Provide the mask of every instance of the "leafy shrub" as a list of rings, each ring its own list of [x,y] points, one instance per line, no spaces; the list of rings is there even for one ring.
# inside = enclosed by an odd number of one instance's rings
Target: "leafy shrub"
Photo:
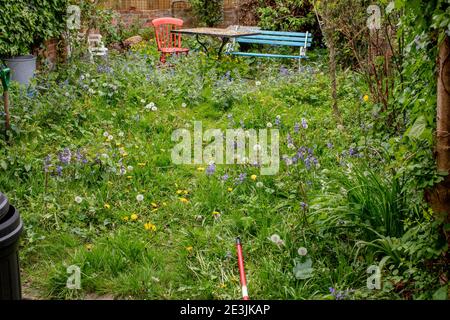
[[[260,0],[258,12],[260,17],[259,26],[264,29],[270,30],[293,31],[308,31],[317,34],[319,28],[317,22],[313,9],[313,4],[308,0]]]
[[[214,26],[222,22],[223,18],[223,0],[190,0],[191,5],[198,20],[203,24],[209,27]]]
[[[38,46],[44,41],[50,38],[59,36],[63,29],[64,19],[64,15],[66,8],[67,0],[54,0],[56,1],[45,0],[39,1],[35,0],[31,1],[21,0],[14,1],[4,0],[0,0],[0,6],[2,10],[0,17],[0,56],[7,57],[29,54],[33,46]]]

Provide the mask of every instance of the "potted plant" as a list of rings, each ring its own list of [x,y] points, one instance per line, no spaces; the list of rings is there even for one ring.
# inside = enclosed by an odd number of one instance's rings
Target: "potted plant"
[[[36,18],[36,14],[33,9],[26,0],[18,0],[12,1],[4,0],[0,0],[0,6],[2,9],[0,16],[0,57],[11,70],[11,79],[17,81],[22,84],[28,84],[36,69],[36,57],[30,53],[34,40],[34,34]]]

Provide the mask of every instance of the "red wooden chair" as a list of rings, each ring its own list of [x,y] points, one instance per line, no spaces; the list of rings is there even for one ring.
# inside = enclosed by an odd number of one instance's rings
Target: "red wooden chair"
[[[181,45],[182,43],[181,34],[177,33],[173,33],[170,31],[181,28],[183,24],[183,20],[175,18],[166,17],[152,20],[153,25],[155,30],[156,41],[158,46],[158,49],[161,53],[160,62],[165,63],[167,54],[176,54],[183,53],[188,54],[189,50],[188,48],[182,48]]]

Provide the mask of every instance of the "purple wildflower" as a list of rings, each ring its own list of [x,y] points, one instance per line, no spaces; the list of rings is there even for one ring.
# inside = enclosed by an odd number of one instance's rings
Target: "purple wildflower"
[[[275,125],[279,126],[281,123],[281,118],[277,116],[275,120]]]
[[[328,148],[331,149],[333,148],[333,144],[330,142],[328,142],[327,145]]]
[[[308,124],[306,119],[304,118],[302,118],[301,121],[302,126],[305,130],[306,129],[308,128]]]
[[[227,181],[229,179],[229,175],[227,174],[225,174],[221,177],[222,181]]]
[[[279,70],[281,76],[287,76],[289,75],[289,71],[285,66],[281,66]]]
[[[245,173],[241,173],[237,179],[236,177],[236,183],[240,183],[244,182],[244,181],[246,178],[247,174]]]
[[[215,165],[216,164],[212,163],[207,167],[206,172],[206,174],[209,175],[209,176],[214,174],[216,169]]]
[[[49,171],[51,164],[51,155],[49,154],[44,160],[44,172],[48,173],[50,170]]]
[[[289,144],[293,144],[293,140],[290,134],[288,132],[287,137],[287,143]]]
[[[306,210],[308,208],[308,204],[307,204],[304,202],[300,202],[300,204],[303,210]]]
[[[57,166],[56,168],[56,172],[58,176],[61,176],[62,174],[63,167],[61,166]]]
[[[69,164],[71,160],[72,154],[69,148],[65,148],[59,155],[59,159],[62,164]]]
[[[297,121],[294,126],[294,132],[297,133],[298,133],[300,129],[300,125]]]

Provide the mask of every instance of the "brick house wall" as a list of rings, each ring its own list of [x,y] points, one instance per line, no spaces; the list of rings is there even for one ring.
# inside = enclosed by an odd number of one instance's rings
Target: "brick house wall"
[[[151,26],[151,21],[156,18],[165,17],[174,17],[182,19],[185,27],[193,27],[197,25],[197,21],[196,21],[192,11],[190,8],[185,8],[181,9],[177,9],[173,13],[171,9],[147,10],[130,9],[128,10],[116,10],[120,15],[122,22],[126,25],[130,25],[134,23],[138,20],[141,26]],[[223,21],[219,27],[226,27],[230,25],[237,24],[237,8],[225,8],[224,11],[224,17]]]

